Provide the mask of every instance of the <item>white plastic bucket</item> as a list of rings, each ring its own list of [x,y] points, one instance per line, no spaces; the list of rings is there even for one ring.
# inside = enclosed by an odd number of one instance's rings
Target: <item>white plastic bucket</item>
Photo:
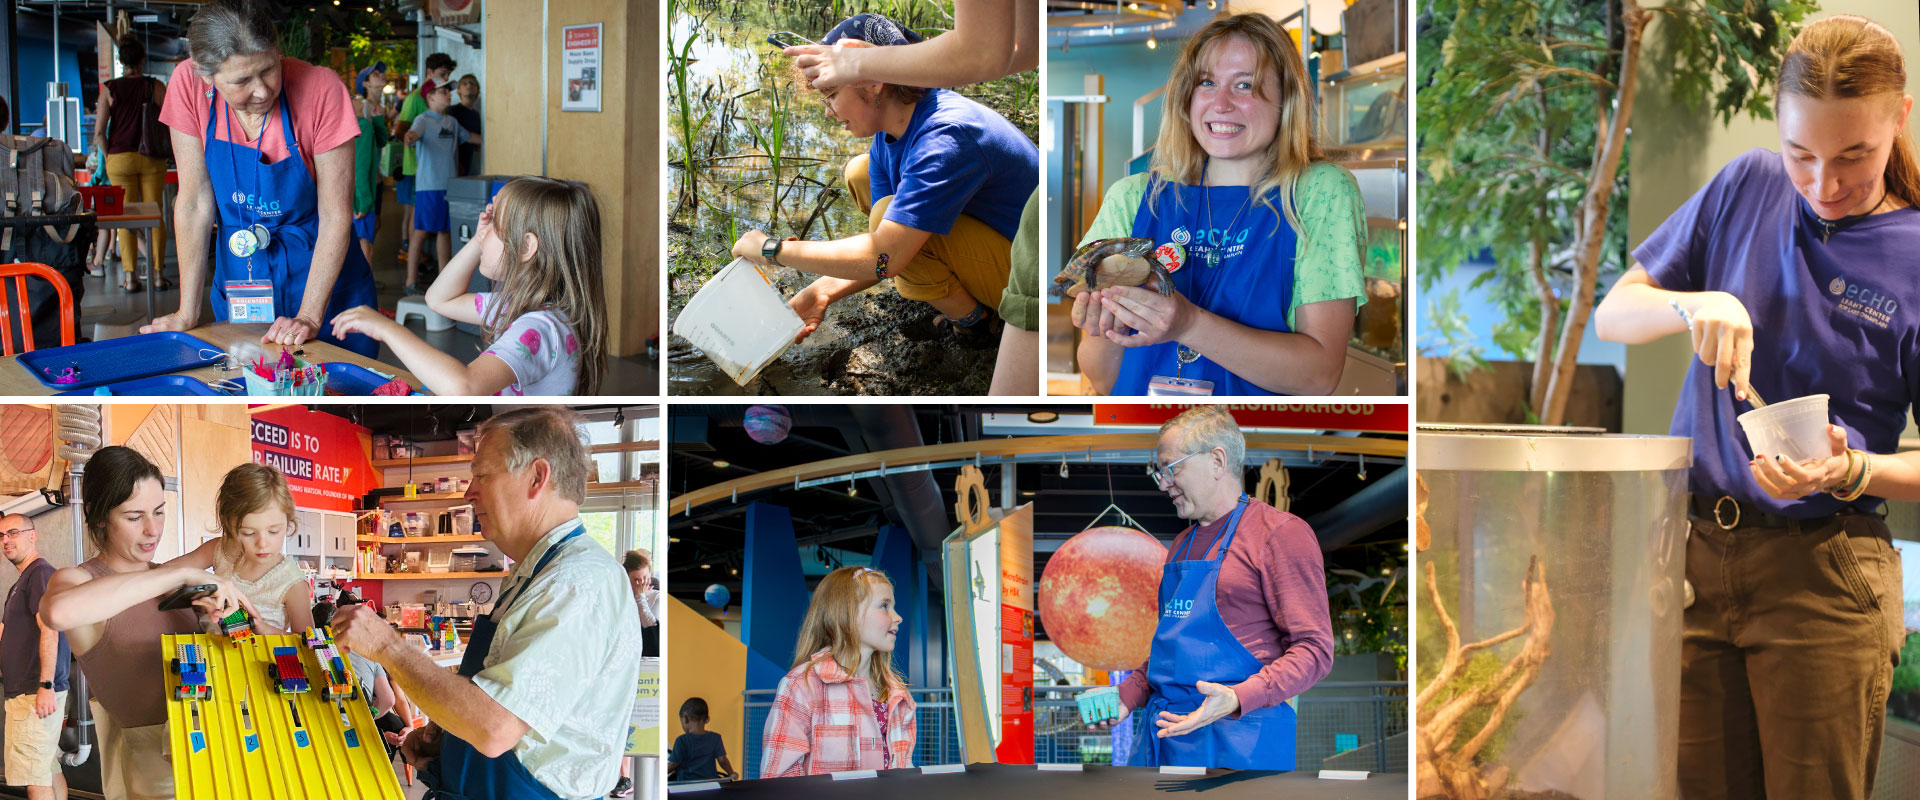
[[[673,324],[673,333],[684,338],[705,353],[730,379],[743,386],[749,384],[765,366],[773,362],[790,346],[805,324],[788,305],[759,267],[743,259],[736,259],[708,281],[684,308]]]
[[[1743,428],[1753,453],[1766,456],[1783,455],[1795,461],[1827,458],[1833,455],[1827,429],[1829,424],[1828,408],[1829,394],[1816,394],[1774,404],[1739,415],[1737,419]]]

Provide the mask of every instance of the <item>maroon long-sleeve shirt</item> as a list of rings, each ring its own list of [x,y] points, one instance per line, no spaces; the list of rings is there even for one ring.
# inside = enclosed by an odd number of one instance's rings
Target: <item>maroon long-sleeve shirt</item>
[[[1231,684],[1241,707],[1235,715],[1276,705],[1307,690],[1332,671],[1333,644],[1323,561],[1317,538],[1305,520],[1255,500],[1247,508],[1225,556],[1216,585],[1217,610],[1230,632],[1264,667],[1239,684]],[[1167,555],[1171,563],[1189,535],[1197,536],[1186,557],[1190,560],[1218,556],[1215,548],[1229,518],[1225,516],[1211,524],[1177,537]],[[1117,690],[1129,709],[1141,707],[1151,695],[1144,663]]]

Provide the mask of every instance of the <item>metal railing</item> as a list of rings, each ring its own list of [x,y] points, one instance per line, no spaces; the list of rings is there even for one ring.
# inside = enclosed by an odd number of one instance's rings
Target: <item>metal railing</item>
[[[1328,682],[1317,685],[1297,699],[1296,770],[1349,769],[1389,773],[1406,772],[1408,763],[1407,685],[1394,682]],[[1035,686],[1034,691],[1035,759],[1037,763],[1111,764],[1118,755],[1123,764],[1131,726],[1117,725],[1113,731],[1092,730],[1080,723],[1075,695],[1096,686]],[[960,763],[959,729],[950,688],[911,690],[916,706],[917,739],[914,760],[916,765]],[[747,778],[758,778],[763,730],[773,702],[774,690],[744,691],[747,718],[742,763],[737,765]]]

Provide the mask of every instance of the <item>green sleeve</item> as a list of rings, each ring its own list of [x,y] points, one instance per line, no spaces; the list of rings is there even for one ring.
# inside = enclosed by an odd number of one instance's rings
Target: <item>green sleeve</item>
[[[1095,219],[1080,241],[1079,246],[1098,239],[1130,237],[1150,176],[1145,172],[1120,179],[1110,186],[1105,195]]]
[[[1312,165],[1299,179],[1294,192],[1297,215],[1302,231],[1296,251],[1294,288],[1289,313],[1289,327],[1297,330],[1295,315],[1299,307],[1306,304],[1360,297],[1364,295],[1362,244],[1366,229],[1365,206],[1355,178],[1343,168],[1331,162]]]
[[[1040,190],[1036,187],[1024,208],[1019,226],[1011,245],[1011,268],[1008,282],[998,307],[998,313],[1008,323],[1026,331],[1037,332],[1039,327],[1038,212]]]
[[[408,96],[402,107],[400,120],[404,127],[410,127],[413,121],[428,108],[420,92],[416,91]],[[417,157],[414,147],[403,147],[403,175],[412,176],[417,173]]]

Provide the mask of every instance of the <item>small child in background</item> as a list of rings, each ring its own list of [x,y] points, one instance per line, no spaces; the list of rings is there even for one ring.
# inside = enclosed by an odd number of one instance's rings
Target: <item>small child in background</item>
[[[419,265],[426,234],[435,233],[438,265],[443,271],[449,261],[452,246],[448,204],[446,194],[449,179],[456,175],[458,146],[462,144],[481,144],[481,135],[468,130],[447,114],[451,98],[451,84],[437,84],[428,79],[421,88],[428,109],[415,118],[404,138],[405,143],[416,148],[417,171],[414,187],[414,224],[409,239],[405,295],[417,294]]]
[[[894,610],[893,585],[882,571],[864,567],[842,567],[828,574],[815,591],[798,637],[794,667],[781,681],[763,735],[762,778],[826,774],[843,771],[910,768],[916,736],[915,707],[904,680],[891,666],[890,659],[901,618]]]
[[[684,733],[675,739],[668,757],[668,774],[675,780],[719,779],[732,777],[734,772],[726,752],[723,736],[705,729],[709,719],[709,706],[703,698],[694,697],[684,701],[679,710],[679,718]]]
[[[606,366],[609,330],[601,275],[600,210],[590,190],[584,186],[541,177],[517,177],[502,188],[480,218],[474,237],[450,262],[426,293],[430,308],[452,320],[482,325],[488,348],[469,364],[437,349],[398,322],[364,305],[344,312],[332,320],[334,333],[360,332],[386,344],[429,390],[438,395],[597,395]],[[495,292],[474,294],[466,290],[474,270],[495,281]]]
[[[254,631],[264,634],[298,633],[313,625],[311,589],[298,565],[282,552],[286,538],[296,529],[294,504],[284,475],[273,467],[250,463],[235,467],[226,474],[216,496],[216,512],[221,536],[167,563],[211,570],[216,574],[233,580],[250,601]]]

